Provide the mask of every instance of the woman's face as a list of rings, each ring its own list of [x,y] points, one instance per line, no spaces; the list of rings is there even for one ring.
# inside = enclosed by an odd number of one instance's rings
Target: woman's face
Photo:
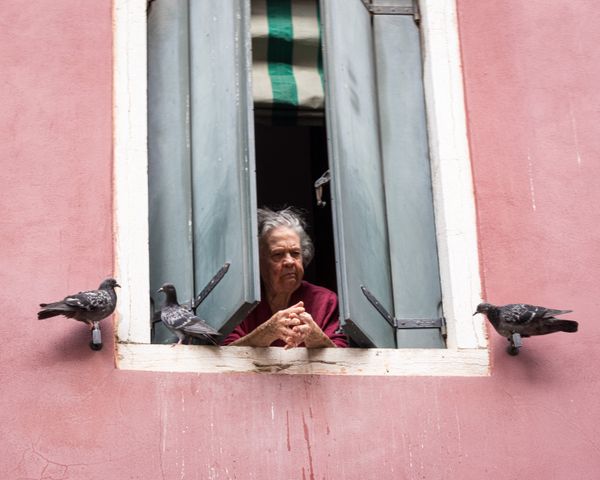
[[[299,236],[291,229],[287,227],[276,227],[268,233],[261,246],[260,257],[260,269],[262,279],[268,294],[273,295],[285,293],[290,294],[300,286],[304,272],[302,260],[302,254]]]

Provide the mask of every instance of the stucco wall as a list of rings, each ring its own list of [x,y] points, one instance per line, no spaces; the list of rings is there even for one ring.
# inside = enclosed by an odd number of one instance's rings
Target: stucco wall
[[[599,269],[599,135],[600,19],[592,0],[573,3],[521,0],[506,2],[458,1],[469,130],[477,200],[482,269],[486,297],[493,302],[526,301],[575,310],[581,332],[528,340],[518,358],[505,355],[505,341],[491,332],[492,374],[486,378],[395,378],[166,374],[115,371],[111,338],[100,353],[88,349],[86,328],[62,318],[39,322],[35,318],[37,304],[98,283],[99,279],[112,271],[111,98],[112,27],[110,1],[57,0],[40,2],[4,2],[1,16],[0,158],[2,170],[0,247],[4,255],[0,277],[0,337],[0,479],[311,478],[481,479],[488,478],[593,479],[600,466],[598,378],[598,287],[594,281]]]

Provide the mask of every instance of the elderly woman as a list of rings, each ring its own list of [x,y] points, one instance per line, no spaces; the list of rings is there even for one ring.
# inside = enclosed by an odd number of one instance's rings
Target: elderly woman
[[[227,345],[264,347],[269,346],[283,346],[287,348],[302,346],[309,348],[336,347],[347,347],[346,337],[339,332],[338,304],[336,294],[328,289],[303,281],[304,267],[311,261],[314,251],[312,242],[305,230],[305,224],[301,215],[291,208],[275,211],[266,208],[258,210],[258,218],[260,269],[262,284],[262,300],[248,316],[222,343]]]

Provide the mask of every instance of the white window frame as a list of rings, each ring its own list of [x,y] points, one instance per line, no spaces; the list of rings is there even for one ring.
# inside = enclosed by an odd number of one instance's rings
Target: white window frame
[[[296,374],[471,376],[490,375],[490,366],[487,334],[482,316],[472,314],[481,297],[475,206],[470,158],[468,146],[455,0],[420,0],[424,56],[424,84],[427,112],[434,206],[444,313],[448,332],[446,349],[294,349],[181,345],[177,347],[150,344],[149,262],[148,229],[147,74],[146,0],[115,0],[113,8],[114,38],[114,152],[113,159],[115,258],[115,275],[122,286],[115,315],[116,333],[115,354],[117,367],[121,369],[204,373],[261,372]]]

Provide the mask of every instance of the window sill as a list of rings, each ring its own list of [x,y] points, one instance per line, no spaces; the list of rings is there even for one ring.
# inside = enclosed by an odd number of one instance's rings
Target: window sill
[[[368,376],[486,376],[490,374],[489,354],[487,348],[469,349],[334,349],[313,349],[299,348],[288,350],[278,347],[259,348],[247,347],[224,347],[185,345],[178,346],[145,344],[118,343],[116,347],[116,367],[123,370],[168,372],[219,373],[249,373]]]

